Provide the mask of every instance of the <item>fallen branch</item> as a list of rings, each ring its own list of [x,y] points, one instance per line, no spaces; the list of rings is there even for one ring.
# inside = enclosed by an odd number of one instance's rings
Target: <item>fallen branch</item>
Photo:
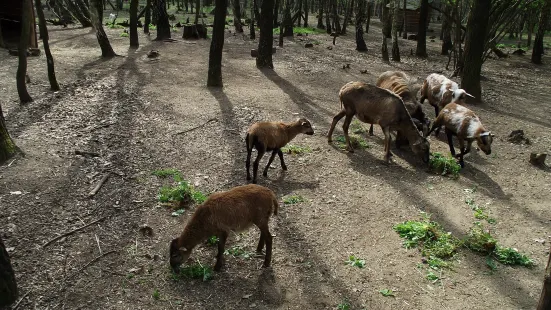
[[[103,217],[83,226],[75,229],[63,234],[56,237],[45,243],[42,247],[43,248],[44,248],[48,245],[62,238],[72,234],[81,230],[92,225],[101,221],[105,219],[107,217]]]
[[[177,135],[186,133],[200,128],[205,126],[207,124],[214,121],[218,121],[218,119],[216,118],[211,118],[204,123],[195,127],[182,131],[178,132],[172,135]]]
[[[68,277],[69,278],[73,277],[75,275],[80,273],[86,269],[89,266],[97,261],[103,257],[113,253],[118,252],[115,250],[111,250],[113,251],[105,252],[105,253],[98,256],[93,259],[86,264],[77,271]]]
[[[84,151],[76,150],[74,151],[75,155],[87,156],[94,157],[98,157],[101,155],[99,154],[94,152],[90,152]]]
[[[110,175],[110,172],[107,172],[97,184],[93,190],[89,193],[89,197],[91,197],[95,195],[99,190],[102,186],[107,180]]]
[[[13,310],[19,309],[18,308],[23,300],[30,294],[31,290],[29,290],[15,305],[12,309]]]

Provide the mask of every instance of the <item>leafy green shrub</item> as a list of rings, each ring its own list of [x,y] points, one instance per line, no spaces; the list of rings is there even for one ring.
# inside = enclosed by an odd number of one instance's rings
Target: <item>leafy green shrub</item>
[[[436,152],[431,154],[432,155],[429,161],[429,167],[435,172],[439,174],[444,175],[450,174],[455,178],[459,177],[459,173],[461,169],[461,167],[456,161],[453,157],[444,157],[440,152]]]
[[[207,281],[213,278],[213,271],[211,267],[205,266],[198,261],[196,264],[190,265],[180,268],[179,273],[173,273],[172,275],[174,280],[178,280],[183,278],[194,279],[202,279],[203,281]]]
[[[284,153],[293,154],[301,155],[299,154],[309,153],[311,152],[311,148],[307,147],[308,146],[304,147],[290,144],[282,148],[281,147],[281,151]]]
[[[300,195],[291,195],[283,199],[283,203],[288,205],[293,204],[304,202],[306,201],[305,198]]]
[[[353,255],[351,255],[346,262],[346,264],[350,266],[354,266],[360,268],[364,268],[365,266],[365,260],[361,259],[358,258]]]
[[[359,135],[351,134],[350,136],[349,134],[350,141],[352,148],[357,149],[365,149],[370,148],[370,145],[361,137]],[[346,148],[346,140],[344,136],[337,136],[335,140],[336,141],[339,148],[344,149]]]

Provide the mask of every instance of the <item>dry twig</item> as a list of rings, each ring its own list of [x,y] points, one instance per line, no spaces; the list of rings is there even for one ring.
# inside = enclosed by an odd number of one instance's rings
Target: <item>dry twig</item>
[[[82,267],[76,272],[74,273],[70,276],[67,278],[70,278],[77,274],[81,273],[83,271],[89,266],[97,261],[103,257],[113,253],[117,252],[116,250],[112,250],[104,253],[96,257],[90,261]]]
[[[105,219],[107,217],[103,217],[83,226],[70,231],[66,233],[60,235],[56,237],[45,243],[42,247],[43,248],[55,241],[72,234],[85,228],[101,221]]]
[[[211,122],[215,121],[219,121],[218,120],[217,118],[212,118],[206,121],[206,122],[202,124],[186,130],[174,133],[173,136],[186,133],[200,128]]]
[[[107,180],[110,175],[110,172],[107,172],[97,184],[93,190],[89,193],[89,197],[91,197],[95,195],[99,190],[102,186]]]
[[[29,290],[15,305],[12,309],[13,310],[19,309],[18,308],[23,300],[30,294],[31,290]]]

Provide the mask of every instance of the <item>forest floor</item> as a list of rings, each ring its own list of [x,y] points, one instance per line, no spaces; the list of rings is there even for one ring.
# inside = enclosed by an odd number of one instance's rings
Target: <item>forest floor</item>
[[[115,51],[122,56],[103,61],[94,33],[90,29],[50,27],[51,46],[62,91],[49,92],[44,55],[28,58],[32,103],[20,106],[15,85],[17,58],[4,54],[0,60],[0,86],[4,95],[0,99],[10,133],[26,156],[19,156],[0,167],[0,231],[12,258],[21,296],[28,294],[19,309],[336,309],[402,309],[534,309],[539,296],[551,241],[551,175],[549,170],[536,168],[528,162],[530,151],[551,152],[551,104],[548,100],[551,58],[544,56],[545,66],[532,65],[528,55],[488,60],[483,67],[483,104],[470,106],[496,136],[490,157],[473,149],[458,180],[433,173],[406,147],[395,151],[394,164],[383,164],[382,131],[376,126],[374,136],[363,136],[370,147],[350,154],[327,142],[326,135],[333,117],[340,110],[337,94],[341,86],[354,79],[374,83],[379,74],[387,70],[402,70],[421,80],[433,71],[452,75],[444,69],[448,57],[439,55],[440,42],[428,42],[429,57],[426,61],[408,55],[416,42],[400,40],[402,63],[382,63],[380,56],[380,29],[375,21],[367,37],[368,53],[355,52],[354,34],[337,38],[335,47],[326,33],[286,39],[274,56],[275,70],[258,70],[249,52],[258,42],[226,31],[223,59],[224,89],[206,88],[209,41],[184,41],[174,32],[175,42],[156,42],[140,32],[140,49],[129,49],[127,37],[120,37],[121,29],[106,29]],[[289,170],[284,173],[276,160],[267,178],[259,177],[259,183],[275,191],[280,201],[290,195],[301,195],[306,201],[295,204],[281,204],[280,213],[271,223],[275,235],[272,268],[261,269],[262,260],[244,255],[227,255],[226,268],[208,281],[172,278],[168,263],[168,243],[181,232],[194,207],[178,217],[156,200],[160,187],[168,182],[151,174],[157,169],[175,168],[200,191],[208,193],[246,184],[244,132],[256,120],[292,121],[299,116],[310,118],[315,128],[315,136],[299,136],[291,143],[312,149],[303,155],[285,155]],[[422,210],[458,238],[466,235],[476,220],[466,198],[474,199],[497,222],[487,227],[502,246],[517,248],[536,262],[533,268],[498,265],[496,270],[489,270],[485,257],[462,248],[453,260],[453,269],[443,269],[435,282],[427,279],[427,268],[418,249],[405,249],[393,226],[404,221],[420,219]],[[256,227],[247,232],[231,236],[226,247],[254,251],[259,235]],[[191,256],[206,265],[214,264],[215,247],[202,244]],[[522,128],[532,144],[520,146],[507,141],[510,131]],[[432,152],[449,153],[444,136],[430,138]],[[98,223],[42,247],[48,240],[99,219]],[[364,269],[345,264],[350,254],[366,261]],[[111,174],[95,196],[88,195],[106,172]],[[202,124],[213,117],[217,120],[185,134],[176,133]],[[145,236],[139,231],[143,224],[152,228],[154,236]],[[151,60],[145,55],[152,49],[159,50],[160,57]],[[75,151],[94,152],[97,157],[75,155]],[[391,289],[395,297],[384,297],[380,290]],[[303,48],[308,39],[318,43],[312,48]],[[425,102],[425,110],[432,118],[434,110]],[[341,120],[334,135],[343,133]]]

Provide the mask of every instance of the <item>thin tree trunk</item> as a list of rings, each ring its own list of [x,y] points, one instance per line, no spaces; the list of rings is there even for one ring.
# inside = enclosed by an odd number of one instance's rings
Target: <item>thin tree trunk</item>
[[[329,34],[331,34],[333,29],[330,20],[331,2],[331,0],[325,0],[326,16],[326,32]]]
[[[293,36],[293,24],[292,20],[290,4],[290,0],[284,0],[284,8],[283,17],[282,21],[281,26],[283,26],[283,32],[280,31],[280,35],[284,36],[285,37]]]
[[[549,17],[551,10],[551,0],[546,0],[541,12],[539,21],[538,30],[535,38],[533,51],[531,59],[532,63],[538,64],[542,64],[542,56],[544,52],[543,40],[544,38],[546,26],[548,25]]]
[[[14,271],[12,267],[9,255],[2,240],[0,235],[0,306],[2,309],[10,305],[16,301],[18,297],[18,289],[15,276]],[[1,107],[0,108],[0,164],[4,162],[2,159],[2,144],[3,136],[5,128]]]
[[[79,9],[87,20],[90,20],[91,18],[88,6],[83,0],[74,0],[75,4],[77,5]]]
[[[364,52],[368,50],[363,35],[363,21],[365,13],[365,0],[358,0],[358,8],[356,16],[356,50],[359,51]]]
[[[130,47],[138,48],[139,46],[137,27],[137,23],[138,21],[137,17],[138,5],[139,0],[130,0],[130,8],[129,12],[130,16]]]
[[[303,0],[304,2],[304,26],[305,28],[309,26],[308,24],[309,14],[309,1],[311,0]]]
[[[476,100],[481,100],[481,90],[480,77],[483,61],[483,57],[485,50],[484,45],[479,42],[484,42],[486,35],[489,17],[491,10],[491,0],[479,0],[474,2],[468,19],[465,46],[464,63],[461,81],[461,87],[476,98]]]
[[[297,19],[297,26],[300,27],[301,25],[302,8],[302,0],[297,0],[296,6],[297,4],[297,10],[296,10],[298,14]]]
[[[340,33],[341,31],[340,22],[340,18],[337,11],[337,0],[332,0],[333,18],[333,26],[334,30],[336,33]]]
[[[0,24],[0,48],[3,48],[4,46],[3,38],[2,34],[1,23]]]
[[[5,121],[1,106],[0,107],[0,164],[2,164],[16,153],[16,147],[8,132]],[[2,288],[0,288],[0,296],[2,296]],[[4,269],[0,268],[0,272]]]
[[[156,10],[158,14],[157,27],[157,36],[155,40],[163,40],[171,37],[169,20],[168,19],[168,14],[166,8],[166,0],[157,0],[157,10]]]
[[[443,15],[442,22],[442,46],[441,55],[448,55],[449,53],[450,48],[451,50],[453,44],[451,38],[452,20],[447,16],[450,15],[450,9],[451,9],[449,5],[446,5],[445,9],[443,10],[447,13]]]
[[[320,29],[325,29],[325,27],[323,24],[323,19],[324,9],[323,11],[324,5],[323,6],[324,0],[319,0],[318,3],[319,7],[318,8],[318,17],[317,28]]]
[[[387,6],[390,2],[390,0],[383,0],[382,3],[382,19],[383,27],[382,29],[384,34],[387,38],[391,38],[392,19],[391,19],[393,12],[392,13],[388,7],[387,9]]]
[[[278,20],[280,9],[281,4],[281,0],[275,0],[275,4],[273,12],[273,26],[275,27],[279,26],[279,22]],[[259,25],[260,25],[260,21],[257,21]]]
[[[403,39],[407,39],[407,1],[405,0],[403,0],[403,23],[402,32],[403,36],[402,37]]]
[[[273,40],[273,16],[274,4],[273,0],[263,0],[262,5],[259,22],[260,30],[260,34],[258,52],[258,56],[256,60],[256,64],[258,68],[273,68],[272,54]]]
[[[27,52],[31,28],[32,18],[32,7],[31,0],[23,0],[22,9],[22,22],[20,40],[18,48],[18,52],[19,60],[18,67],[16,75],[16,80],[17,88],[21,103],[27,103],[33,101],[27,90],[26,83],[25,79],[27,71]]]
[[[251,3],[250,11],[251,16],[250,20],[250,39],[253,40],[254,40],[256,36],[255,33],[255,23],[254,13],[256,9],[257,4],[257,0],[252,0]]]
[[[63,2],[65,2],[67,10],[71,13],[73,17],[75,17],[84,28],[93,26],[91,20],[86,18],[82,12],[80,10],[76,4],[75,4],[70,0],[66,0]]]
[[[416,56],[425,58],[427,57],[426,46],[426,24],[428,16],[428,0],[421,0],[420,15],[418,32],[417,37],[417,41]],[[483,40],[479,42],[484,42]]]
[[[543,285],[542,290],[537,308],[537,310],[546,310],[551,309],[551,251],[550,251],[544,277]]]
[[[195,17],[195,19],[194,24],[197,25],[199,21],[200,11],[200,0],[196,0]]]
[[[400,54],[398,40],[398,32],[399,10],[399,0],[391,0],[391,11],[393,12],[392,25],[392,60],[395,61],[400,62]]]
[[[228,4],[227,0],[215,0],[215,12],[213,30],[209,56],[209,64],[207,86],[223,87],[222,74],[222,54],[224,42],[224,34],[226,14]]]
[[[341,34],[346,34],[346,32],[347,24],[349,23],[349,19],[351,18],[353,7],[354,9],[354,0],[349,0],[349,5],[348,9],[345,13],[345,19],[344,17],[343,25],[341,30]]]
[[[389,57],[387,43],[387,37],[384,31],[384,27],[383,26],[382,33],[382,55],[383,61],[388,62],[389,62]],[[385,10],[384,8],[386,4],[386,1],[383,1],[382,5],[383,5],[382,13],[382,17],[381,15],[383,21],[387,18],[389,18],[385,15],[388,14],[388,10]]]
[[[149,33],[149,26],[151,23],[151,11],[152,5],[151,1],[153,0],[146,0],[145,18],[144,25],[144,33],[150,34]],[[186,10],[187,12],[187,8],[186,6]]]
[[[373,9],[372,5],[370,1],[368,1],[367,6],[367,18],[365,32],[367,35],[369,31],[370,22]]]
[[[243,31],[243,27],[241,23],[241,12],[240,1],[238,0],[232,0],[233,4],[234,23],[235,31],[238,33],[242,33]]]
[[[54,65],[54,61],[49,46],[49,37],[45,19],[44,14],[42,7],[41,0],[35,0],[36,11],[38,16],[39,22],[39,28],[47,61],[48,76],[52,92],[53,91],[58,91],[60,88],[56,79]]]
[[[91,10],[90,10],[93,26],[96,31],[96,36],[102,52],[102,57],[106,58],[111,57],[117,56],[116,55],[113,49],[103,28],[102,22],[103,12],[103,6],[101,0],[90,0],[90,4]]]

